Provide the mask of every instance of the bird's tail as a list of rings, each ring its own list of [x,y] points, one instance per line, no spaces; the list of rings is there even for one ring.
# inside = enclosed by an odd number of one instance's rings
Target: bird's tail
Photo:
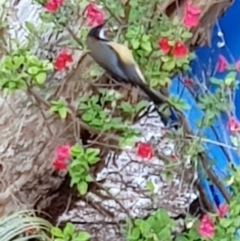
[[[144,91],[153,102],[155,104],[156,108],[156,109],[161,117],[163,122],[166,126],[168,126],[170,122],[170,125],[173,126],[177,125],[177,116],[175,112],[171,107],[169,108],[170,112],[170,116],[167,116],[162,113],[162,111],[159,111],[158,107],[163,104],[169,103],[168,102],[168,98],[165,96],[160,92],[155,90],[148,86],[144,84],[140,84],[139,87],[140,87],[142,91]]]
[[[144,84],[138,84],[142,91],[144,91],[148,96],[154,103],[156,105],[160,105],[168,102],[168,101],[167,97],[162,94],[161,92],[155,90],[148,86]]]

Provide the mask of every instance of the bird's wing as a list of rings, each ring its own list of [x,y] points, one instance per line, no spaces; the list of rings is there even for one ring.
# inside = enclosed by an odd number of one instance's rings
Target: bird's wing
[[[108,42],[108,44],[113,50],[118,57],[119,63],[119,67],[124,70],[124,72],[128,78],[128,81],[130,81],[134,84],[140,81],[146,84],[146,83],[145,79],[141,71],[132,54],[131,50],[129,50],[127,46],[114,42]]]

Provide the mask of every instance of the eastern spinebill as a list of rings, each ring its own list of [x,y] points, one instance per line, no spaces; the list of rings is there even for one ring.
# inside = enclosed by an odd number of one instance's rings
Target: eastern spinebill
[[[132,54],[131,50],[129,50],[127,46],[108,40],[105,36],[104,31],[104,27],[105,23],[92,28],[89,32],[87,36],[87,45],[91,55],[95,62],[108,72],[112,77],[118,81],[140,87],[141,90],[147,94],[149,98],[153,101],[155,105],[159,105],[167,101],[167,97],[155,90],[149,87],[141,71]]]

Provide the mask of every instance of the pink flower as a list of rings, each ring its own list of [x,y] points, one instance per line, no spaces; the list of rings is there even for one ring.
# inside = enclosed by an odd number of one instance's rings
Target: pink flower
[[[198,228],[198,232],[201,237],[206,238],[212,238],[214,234],[214,224],[208,215],[205,215],[201,218],[200,223],[200,224]]]
[[[138,142],[136,145],[136,155],[141,158],[145,159],[149,159],[148,160],[152,158],[154,154],[153,150],[151,145],[147,143]]]
[[[67,145],[62,145],[57,147],[55,151],[56,155],[59,159],[65,159],[65,160],[70,158],[70,145],[66,144]]]
[[[44,5],[44,6],[47,10],[48,12],[52,12],[52,13],[57,11],[61,5],[62,5],[64,0],[48,0]]]
[[[104,22],[104,12],[98,9],[96,4],[92,3],[91,3],[87,5],[84,11],[85,14],[87,19],[87,25],[89,26],[93,26],[101,24]]]
[[[240,71],[240,60],[238,60],[235,65],[236,67],[236,69],[239,73]]]
[[[58,170],[66,170],[67,168],[67,162],[70,157],[70,145],[66,144],[67,145],[61,145],[56,148],[55,153],[55,157],[53,163],[53,167]]]
[[[184,14],[182,22],[185,27],[190,28],[198,26],[199,22],[199,17],[201,12],[200,8],[197,7],[193,5],[191,1],[187,1],[184,11]]]
[[[65,160],[61,159],[56,159],[53,161],[53,165],[54,169],[59,170],[66,170],[67,168],[67,164]]]
[[[193,80],[188,78],[184,78],[183,81],[184,86],[191,88],[194,86],[194,81]]]
[[[178,156],[175,154],[173,154],[170,156],[171,160],[175,161],[178,160]]]
[[[227,62],[227,61],[223,55],[219,55],[217,63],[216,68],[218,72],[224,72],[226,69],[228,63]]]
[[[228,121],[226,127],[229,132],[234,135],[238,133],[240,130],[240,124],[238,120],[234,117],[230,117]]]
[[[169,46],[169,41],[167,37],[163,37],[159,39],[158,44],[160,51],[161,51],[165,54],[169,53],[169,52],[171,48],[170,44]]]
[[[71,54],[65,49],[64,49],[59,52],[61,53],[59,53],[54,61],[54,68],[59,71],[60,71],[66,68],[68,62],[69,63],[73,62],[73,59]]]
[[[172,53],[175,58],[182,58],[186,57],[188,53],[188,49],[184,43],[177,41],[179,42],[176,42],[172,50]]]
[[[228,206],[225,204],[220,204],[218,207],[218,214],[220,218],[221,218],[225,217],[229,210]]]

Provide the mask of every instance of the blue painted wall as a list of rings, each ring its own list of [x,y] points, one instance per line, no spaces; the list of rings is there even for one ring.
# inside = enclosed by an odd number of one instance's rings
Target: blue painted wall
[[[212,31],[212,42],[210,47],[204,47],[198,48],[195,52],[197,56],[196,60],[192,64],[192,77],[196,77],[194,79],[206,84],[211,91],[214,87],[208,84],[208,79],[212,76],[221,78],[225,75],[223,74],[216,73],[216,65],[218,57],[221,53],[227,59],[229,63],[234,63],[240,59],[240,0],[235,0],[229,9],[225,13],[216,23]],[[171,94],[178,95],[181,93],[181,99],[185,100],[191,107],[189,110],[184,112],[185,115],[193,132],[197,132],[197,128],[195,124],[196,120],[200,118],[203,113],[197,108],[195,100],[185,87],[177,79],[172,81],[172,85],[170,89]],[[218,146],[214,144],[205,144],[204,147],[209,159],[213,159],[214,163],[212,169],[215,174],[222,179],[229,175],[228,171],[226,170],[228,163],[227,159],[222,149]],[[225,201],[218,189],[207,180],[203,171],[199,168],[199,175],[201,180],[201,184],[204,188],[211,202],[217,205]],[[223,115],[214,123],[214,128],[219,135],[223,143],[230,143],[226,127],[227,116]],[[240,120],[240,89],[236,92],[235,101],[235,107],[236,115]],[[236,165],[240,165],[240,161],[236,154],[228,149],[225,149],[232,161]],[[202,133],[212,140],[217,140],[211,128],[208,128]],[[224,41],[217,34],[222,31],[225,43],[224,47],[220,48],[218,47],[218,43],[222,43]]]

